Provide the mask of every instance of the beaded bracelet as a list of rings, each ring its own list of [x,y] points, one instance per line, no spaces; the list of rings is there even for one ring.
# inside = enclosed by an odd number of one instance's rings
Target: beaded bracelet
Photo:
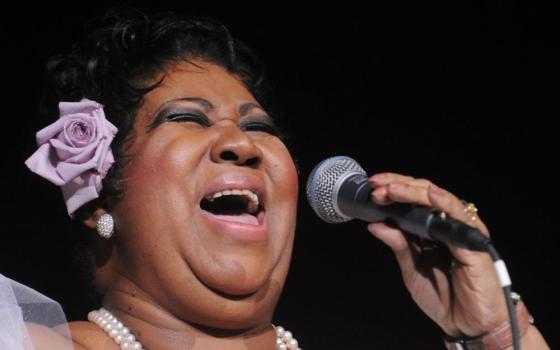
[[[479,337],[467,338],[469,337],[457,338],[445,337],[444,342],[447,350],[503,350],[513,345],[513,339],[510,322],[508,319],[490,332]],[[529,313],[525,305],[517,293],[514,302],[517,298],[516,307],[516,312],[520,329],[520,336],[524,336],[530,325],[534,323],[534,319]]]

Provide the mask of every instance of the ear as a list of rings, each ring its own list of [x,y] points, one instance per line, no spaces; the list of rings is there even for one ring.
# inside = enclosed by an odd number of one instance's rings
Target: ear
[[[106,209],[102,208],[97,208],[91,213],[89,213],[83,221],[83,223],[86,227],[91,229],[94,230],[97,228],[97,219],[102,216],[102,215],[107,213]]]

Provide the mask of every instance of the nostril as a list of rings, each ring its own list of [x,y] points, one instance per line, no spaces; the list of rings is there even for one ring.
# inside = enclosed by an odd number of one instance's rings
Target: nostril
[[[234,152],[230,151],[224,151],[220,153],[220,158],[227,161],[236,161],[240,158]]]
[[[245,164],[246,166],[253,167],[257,166],[259,163],[259,159],[258,157],[254,157],[249,159],[245,162]]]

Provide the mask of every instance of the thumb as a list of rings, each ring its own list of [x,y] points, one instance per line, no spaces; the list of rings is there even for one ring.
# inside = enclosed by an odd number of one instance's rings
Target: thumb
[[[403,253],[409,249],[409,243],[401,230],[389,226],[383,223],[370,223],[367,228],[375,237],[379,239],[393,250],[396,254]]]

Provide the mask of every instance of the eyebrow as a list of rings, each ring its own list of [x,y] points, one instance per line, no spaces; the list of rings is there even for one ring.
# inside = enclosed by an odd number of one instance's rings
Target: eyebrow
[[[203,98],[197,97],[180,97],[182,98],[177,98],[166,101],[162,106],[167,104],[171,102],[180,101],[186,101],[195,103],[199,105],[207,112],[208,112],[214,109],[213,104],[209,101]],[[254,108],[260,109],[264,111],[261,106],[252,102],[246,102],[239,107],[239,111],[240,115],[244,115],[250,110]]]
[[[248,102],[243,104],[239,107],[239,111],[240,115],[244,115],[245,114],[250,110],[254,108],[262,109],[263,108],[256,104],[251,102]]]
[[[169,103],[179,101],[186,101],[193,102],[201,106],[207,112],[214,109],[214,108],[213,104],[209,101],[205,99],[198,97],[179,97],[181,98],[177,98],[171,99],[163,103],[162,107],[163,106],[167,105]]]

